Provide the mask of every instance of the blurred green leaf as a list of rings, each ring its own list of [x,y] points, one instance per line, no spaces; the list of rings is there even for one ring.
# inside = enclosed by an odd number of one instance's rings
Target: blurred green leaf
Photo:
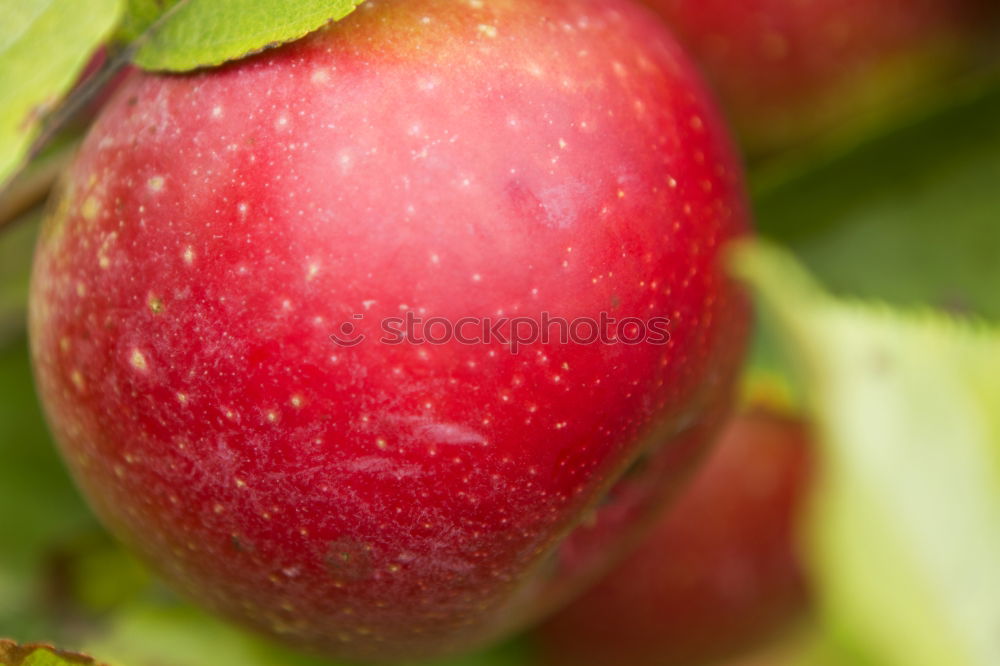
[[[799,626],[793,627],[788,633],[774,638],[769,642],[735,657],[719,662],[713,662],[713,666],[860,666],[859,662],[848,658],[829,642],[821,627],[810,621]]]
[[[812,560],[821,603],[830,629],[839,640],[880,666],[994,666],[1000,663],[1000,457],[1000,329],[960,322],[929,311],[908,315],[883,306],[837,301],[822,291],[787,254],[767,246],[745,247],[738,254],[738,271],[752,282],[777,320],[805,385],[823,445],[821,471],[812,518]]]
[[[49,640],[58,638],[58,614],[53,606],[61,604],[60,592],[50,579],[59,553],[80,534],[91,534],[99,530],[65,472],[50,438],[34,393],[24,329],[24,317],[32,248],[37,228],[32,220],[17,223],[0,234],[0,462],[0,627],[0,635],[14,636],[22,640]]]
[[[0,348],[22,334],[26,317],[28,285],[35,240],[38,228],[38,214],[33,214],[30,218],[16,223],[5,229],[0,237]]]
[[[364,0],[169,0],[129,0],[122,36],[128,39],[140,39],[140,46],[134,60],[141,67],[152,70],[185,71],[201,67],[216,65],[300,38],[330,22],[339,20],[351,13]],[[156,24],[162,16],[164,22]]]
[[[123,0],[1,0],[0,5],[0,78],[3,88],[3,104],[0,108],[0,187],[7,181],[23,161],[47,112],[73,84],[94,50],[111,33],[123,11]]]
[[[69,593],[81,611],[91,614],[100,614],[114,611],[144,595],[148,595],[155,586],[151,575],[144,566],[119,544],[102,532],[89,532],[64,545],[60,554],[63,558],[63,568]]]
[[[165,662],[173,666],[203,666],[209,663],[213,666],[335,666],[331,661],[299,654],[228,624],[186,604],[161,601],[159,603],[141,602],[122,608],[103,631],[88,642],[86,648],[116,666],[159,666]],[[437,666],[525,666],[530,663],[527,649],[520,643],[510,643],[489,651],[442,662],[433,662]]]
[[[98,654],[115,666],[158,666],[166,662],[173,666],[203,666],[210,663],[214,666],[330,666],[329,662],[297,655],[284,650],[184,604],[156,604],[140,602],[124,608],[114,615],[106,629],[87,643],[86,651]]]
[[[0,459],[3,463],[0,467],[0,633],[24,639],[50,639],[45,598],[41,598],[49,553],[54,545],[77,533],[95,529],[95,523],[70,482],[51,442],[35,399],[25,340],[19,339],[0,348]]]
[[[885,299],[898,304],[928,303],[953,311],[968,311],[1000,320],[1000,122],[1000,88],[994,86],[940,114],[867,143],[847,154],[772,186],[758,188],[755,201],[760,232],[792,248],[814,273],[835,291]]]

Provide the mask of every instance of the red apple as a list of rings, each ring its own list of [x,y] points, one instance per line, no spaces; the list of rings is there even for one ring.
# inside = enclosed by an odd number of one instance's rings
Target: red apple
[[[707,463],[639,549],[596,586],[544,625],[537,633],[546,664],[582,666],[660,666],[705,663],[732,655],[772,637],[803,613],[806,605],[805,587],[796,554],[794,521],[803,501],[811,458],[807,426],[798,419],[763,410],[735,416]]]
[[[740,0],[644,0],[670,24],[716,85],[728,111],[754,153],[781,148],[828,130],[862,121],[862,115],[884,112],[951,71],[969,54],[976,33],[994,0]]]
[[[414,658],[472,647],[516,629],[604,569],[698,459],[729,400],[747,332],[747,303],[717,262],[724,243],[748,230],[743,175],[727,133],[694,68],[654,16],[624,0],[527,0],[457,5],[446,0],[368,1],[352,16],[301,41],[225,67],[186,75],[138,75],[127,81],[94,125],[41,237],[34,274],[30,324],[39,391],[63,454],[83,491],[106,524],[184,593],[207,607],[305,648],[356,659]],[[615,330],[631,341],[476,341],[478,322],[519,316],[522,336],[546,317],[634,320]],[[382,339],[407,317],[436,319],[435,344]],[[670,318],[665,337],[635,335],[654,318]],[[463,339],[440,340],[444,326],[464,322]]]

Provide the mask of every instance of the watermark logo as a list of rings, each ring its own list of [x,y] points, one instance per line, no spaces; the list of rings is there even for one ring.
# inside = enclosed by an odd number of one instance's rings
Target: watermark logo
[[[378,322],[378,343],[385,345],[443,345],[453,343],[468,345],[500,345],[508,347],[513,354],[517,354],[523,347],[538,343],[544,344],[665,345],[670,342],[669,319],[665,317],[654,317],[646,319],[635,317],[617,318],[603,311],[598,317],[581,317],[569,319],[544,312],[538,317],[464,317],[453,319],[437,316],[424,318],[411,311],[401,316],[381,318]],[[338,346],[350,348],[366,343],[370,336],[362,331],[366,316],[359,313],[341,323],[329,337]]]

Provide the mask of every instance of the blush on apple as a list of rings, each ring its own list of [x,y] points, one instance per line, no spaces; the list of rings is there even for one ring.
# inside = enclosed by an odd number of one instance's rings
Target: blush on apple
[[[795,524],[804,500],[812,457],[808,428],[802,420],[762,407],[734,417],[704,467],[639,548],[602,581],[540,628],[537,635],[547,665],[558,666],[658,666],[703,664],[731,656],[775,636],[806,612],[807,602],[804,579],[797,555]]]
[[[186,75],[135,74],[118,91],[90,132],[40,238],[32,289],[30,325],[38,387],[58,443],[78,483],[107,526],[187,596],[222,614],[304,648],[355,659],[413,659],[477,646],[522,626],[605,569],[699,458],[730,399],[746,336],[748,303],[718,265],[723,245],[749,229],[742,170],[722,122],[692,65],[653,15],[624,0],[530,0],[458,4],[444,0],[369,0],[351,17],[296,43],[223,67]],[[476,323],[516,316],[540,323],[545,317],[633,319],[624,341],[539,340],[476,342]],[[381,342],[386,321],[410,317],[472,323],[457,340]],[[669,319],[667,345],[634,336],[635,328],[654,318]]]
[[[873,116],[888,113],[908,98],[920,95],[937,81],[969,65],[979,44],[996,39],[985,35],[990,11],[996,11],[993,0],[742,0],[642,0],[662,16],[707,72],[751,152],[762,153],[788,147],[842,127],[871,121]]]

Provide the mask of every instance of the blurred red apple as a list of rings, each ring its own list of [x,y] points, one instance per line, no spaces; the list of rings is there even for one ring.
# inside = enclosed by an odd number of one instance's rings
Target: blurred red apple
[[[862,121],[862,116],[887,112],[907,97],[922,93],[930,83],[951,73],[971,54],[993,0],[740,0],[643,0],[670,24],[716,85],[726,107],[752,152],[758,153],[783,148],[836,128]]]
[[[356,659],[413,659],[483,644],[523,625],[607,567],[699,458],[729,401],[746,338],[747,303],[717,264],[723,245],[749,228],[742,171],[724,127],[692,65],[653,15],[624,0],[530,0],[456,5],[445,0],[368,1],[351,17],[300,42],[224,67],[186,75],[137,75],[128,80],[96,121],[42,234],[34,272],[30,322],[37,381],[53,430],[74,476],[104,522],[182,592],[210,608],[301,647]],[[619,324],[602,344],[582,325],[564,341],[530,335],[547,317]],[[384,339],[406,321],[434,317],[439,327]],[[518,316],[519,340],[481,325]]]
[[[547,664],[583,666],[660,666],[707,663],[733,654],[773,637],[803,613],[806,605],[805,585],[795,551],[795,519],[803,499],[810,463],[809,436],[804,422],[767,410],[755,410],[734,418],[705,466],[639,549],[585,595],[546,623],[537,633]]]

